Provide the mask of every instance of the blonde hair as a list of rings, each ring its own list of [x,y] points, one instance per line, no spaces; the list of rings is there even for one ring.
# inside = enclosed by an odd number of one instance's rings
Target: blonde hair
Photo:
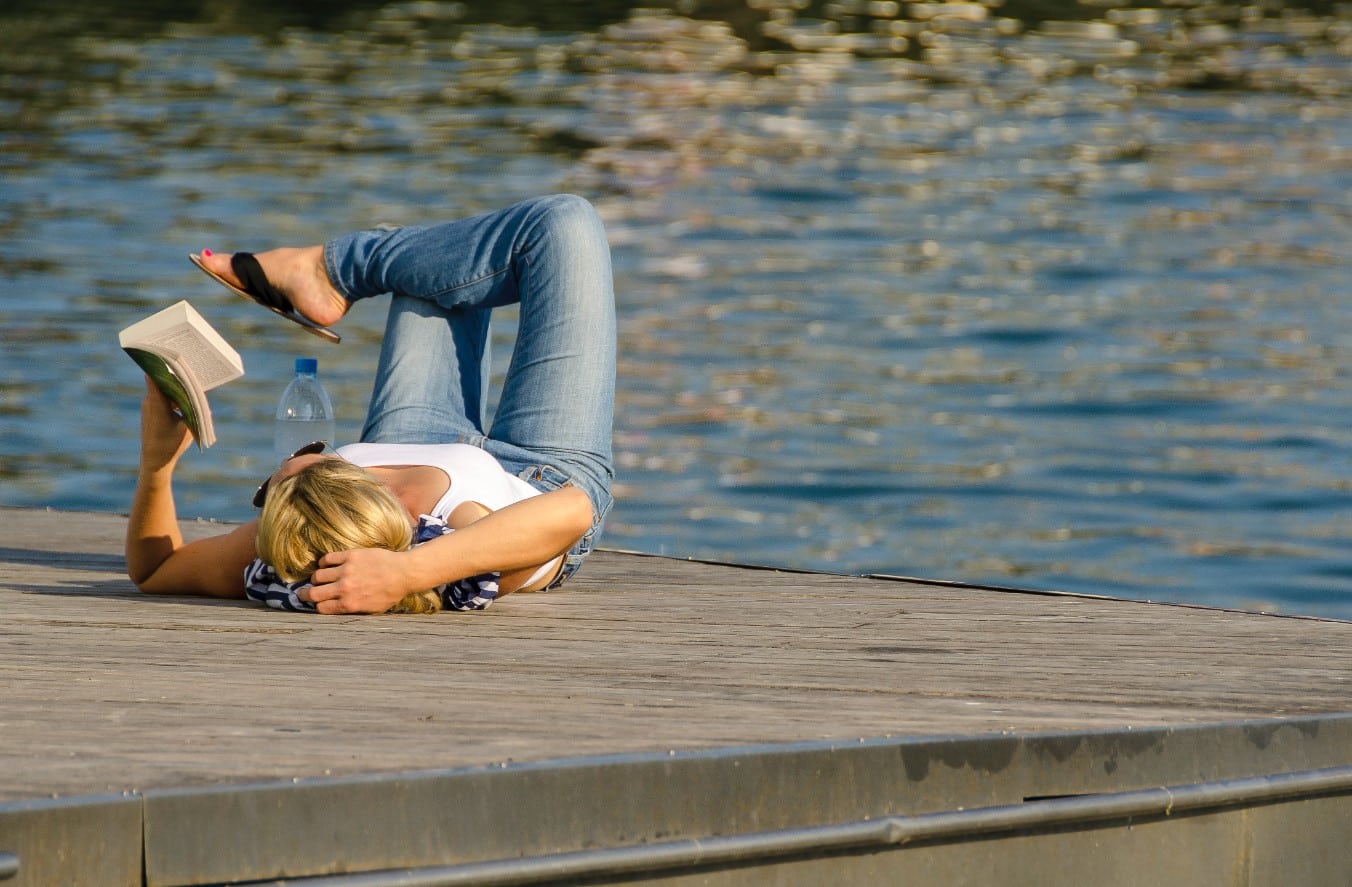
[[[286,582],[308,581],[324,553],[361,548],[381,548],[402,552],[412,545],[412,531],[406,511],[388,489],[368,472],[340,458],[313,461],[291,476],[271,485],[258,522],[256,541],[257,554]],[[441,607],[439,594],[434,590],[410,593],[388,610],[393,613],[436,613]]]

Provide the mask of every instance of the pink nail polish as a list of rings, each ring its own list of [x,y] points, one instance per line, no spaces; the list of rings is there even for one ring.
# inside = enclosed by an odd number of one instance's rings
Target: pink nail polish
[[[205,257],[211,257],[213,254],[210,249],[203,249],[202,254]]]

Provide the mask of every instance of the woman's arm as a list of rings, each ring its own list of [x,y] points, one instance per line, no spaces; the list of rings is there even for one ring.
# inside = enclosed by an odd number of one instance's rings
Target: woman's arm
[[[518,569],[498,572],[498,589],[496,597],[500,598],[520,590],[535,591],[545,587],[554,579],[562,565],[562,555],[552,559],[544,565],[536,565]],[[454,530],[461,530],[489,515],[492,511],[478,502],[466,501],[457,506],[446,518],[447,526]],[[550,570],[542,569],[547,565],[554,568]]]
[[[592,526],[592,506],[586,494],[574,487],[565,487],[509,505],[451,533],[404,552],[364,549],[326,554],[321,560],[308,595],[322,613],[382,612],[406,594],[488,572],[504,573],[541,566],[568,551]]]
[[[254,558],[254,522],[246,524],[224,535],[184,544],[177,520],[172,491],[172,472],[192,440],[187,428],[158,388],[147,378],[147,392],[141,407],[141,453],[137,484],[128,521],[125,549],[128,575],[141,591],[149,593],[206,595],[220,597],[244,597],[243,570]]]

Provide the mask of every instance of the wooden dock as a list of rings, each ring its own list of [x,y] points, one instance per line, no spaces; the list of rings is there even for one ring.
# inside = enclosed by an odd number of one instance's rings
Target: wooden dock
[[[124,576],[121,516],[0,509],[0,738],[0,882],[10,858],[14,884],[80,883],[87,875],[74,844],[88,839],[76,818],[106,815],[99,883],[210,883],[426,866],[443,866],[440,883],[489,883],[451,866],[742,834],[1074,795],[1129,792],[1160,784],[1212,782],[1352,766],[1352,623],[902,580],[777,571],[601,551],[564,590],[506,598],[484,613],[369,617],[324,617],[279,613],[246,603],[142,596]],[[347,822],[366,809],[407,810],[493,776],[516,787],[477,799],[479,816],[505,816],[494,802],[563,810],[580,839],[526,832],[518,821],[469,823],[433,838],[389,838],[384,855],[367,847],[354,857],[333,822],[307,839],[258,841],[266,817],[286,808],[320,824],[348,791],[363,805],[334,815]],[[775,857],[773,883],[811,883],[824,855],[872,859],[897,855],[837,850]],[[640,828],[660,800],[628,798],[625,787],[641,784],[680,806],[721,806],[738,824],[700,823],[693,809]],[[746,883],[705,859],[692,874],[674,863],[654,868],[675,883]],[[1349,823],[1348,792],[1324,782],[1310,816]],[[883,769],[907,771],[881,778],[845,753],[853,746],[892,762]],[[1077,768],[1070,791],[1034,783],[1069,766]],[[822,755],[852,771],[802,773],[803,761]],[[757,780],[735,788],[728,774],[755,761]],[[596,826],[614,808],[623,808],[628,826]],[[953,778],[922,791],[902,791],[945,773]],[[187,526],[190,536],[220,532],[218,524]],[[545,791],[540,780],[567,778],[569,787]],[[701,795],[683,801],[679,782],[700,787]],[[442,787],[419,802],[421,779]],[[1344,859],[1333,872],[1342,884],[1352,865]],[[321,845],[310,859],[293,844]],[[983,750],[955,761],[956,747]],[[588,800],[587,780],[605,790]],[[757,798],[786,807],[772,814]],[[816,788],[786,787],[798,777]]]

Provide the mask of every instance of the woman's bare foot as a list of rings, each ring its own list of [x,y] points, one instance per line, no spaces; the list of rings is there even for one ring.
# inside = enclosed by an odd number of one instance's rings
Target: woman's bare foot
[[[300,248],[281,248],[254,254],[271,284],[288,298],[297,312],[311,321],[322,326],[332,325],[345,315],[351,304],[334,287],[325,270],[322,245]],[[245,286],[231,268],[231,256],[203,250],[200,258],[204,266],[212,272],[240,287]]]

